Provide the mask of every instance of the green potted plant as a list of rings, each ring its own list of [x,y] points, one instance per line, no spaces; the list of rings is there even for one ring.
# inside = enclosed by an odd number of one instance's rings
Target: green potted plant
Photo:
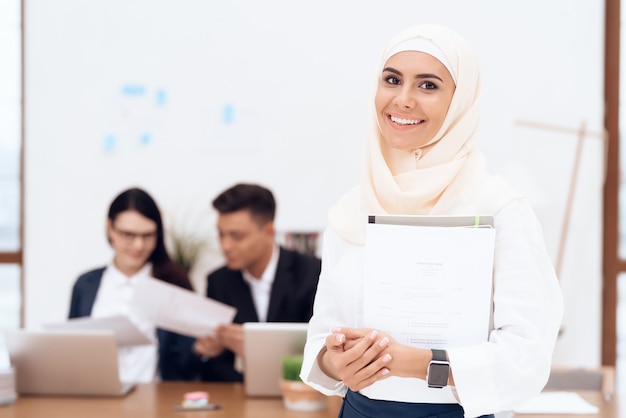
[[[302,365],[303,355],[290,355],[284,357],[282,361],[282,377],[281,386],[285,408],[290,410],[307,411],[323,410],[327,407],[326,396],[302,382],[299,376]]]
[[[166,244],[170,257],[190,275],[202,257],[203,259],[207,254],[222,253],[217,249],[212,237],[208,235],[206,231],[210,231],[213,226],[213,222],[207,215],[205,209],[199,210],[195,205],[187,204],[183,204],[176,209],[171,209],[168,211],[164,211],[164,225],[166,225],[165,236]]]

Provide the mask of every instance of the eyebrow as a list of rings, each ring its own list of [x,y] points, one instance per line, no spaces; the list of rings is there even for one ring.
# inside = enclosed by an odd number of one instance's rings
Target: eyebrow
[[[442,78],[434,74],[428,73],[425,73],[421,74],[416,74],[415,79],[435,78],[441,81],[442,82],[444,82]],[[402,74],[401,72],[391,67],[387,67],[383,69],[383,72],[390,72],[401,76]]]

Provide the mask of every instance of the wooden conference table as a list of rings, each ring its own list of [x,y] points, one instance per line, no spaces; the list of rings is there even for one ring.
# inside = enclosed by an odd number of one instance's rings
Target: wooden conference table
[[[0,405],[0,418],[111,418],[115,417],[128,418],[257,418],[329,418],[337,416],[340,398],[331,397],[328,410],[313,412],[290,411],[285,409],[281,398],[255,398],[245,397],[242,384],[226,384],[195,382],[161,382],[140,385],[125,397],[115,398],[31,396],[20,396],[15,403],[8,405]],[[515,415],[515,418],[612,418],[626,417],[626,407],[618,405],[619,401],[615,398],[608,402],[604,401],[601,392],[580,392],[581,396],[591,403],[599,407],[599,413],[591,415],[550,414],[546,415]],[[192,391],[209,391],[211,403],[223,405],[223,409],[210,411],[175,411],[174,406],[181,404],[183,393]]]

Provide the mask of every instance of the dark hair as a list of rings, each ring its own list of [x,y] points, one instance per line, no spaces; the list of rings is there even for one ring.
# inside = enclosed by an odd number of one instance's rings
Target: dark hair
[[[108,219],[113,223],[118,215],[123,212],[128,210],[132,210],[136,211],[145,217],[155,222],[157,226],[156,246],[148,259],[152,264],[152,273],[154,277],[169,283],[192,290],[192,286],[187,274],[182,268],[172,261],[168,254],[165,246],[162,220],[160,212],[156,203],[152,197],[142,189],[136,188],[130,188],[118,195],[111,204],[108,213]]]
[[[240,183],[226,190],[216,197],[212,203],[214,208],[221,214],[231,213],[241,210],[249,210],[254,218],[262,224],[273,221],[275,216],[276,205],[274,197],[270,190],[261,186],[253,184],[244,184]]]

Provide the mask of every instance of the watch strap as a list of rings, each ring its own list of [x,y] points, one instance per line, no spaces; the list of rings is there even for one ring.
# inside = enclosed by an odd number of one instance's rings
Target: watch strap
[[[448,361],[446,352],[445,350],[435,349],[431,349],[432,353],[432,360],[439,361],[447,362]]]

